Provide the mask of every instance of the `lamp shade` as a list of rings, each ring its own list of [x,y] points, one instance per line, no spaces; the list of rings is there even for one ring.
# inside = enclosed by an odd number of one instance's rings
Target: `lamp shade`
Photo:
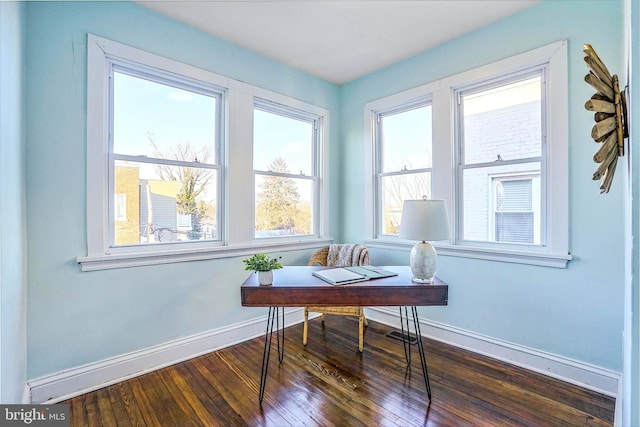
[[[445,240],[449,239],[449,224],[445,200],[434,200],[424,199],[422,200],[406,200],[404,201],[399,232],[399,237],[410,240],[425,241],[432,241]]]

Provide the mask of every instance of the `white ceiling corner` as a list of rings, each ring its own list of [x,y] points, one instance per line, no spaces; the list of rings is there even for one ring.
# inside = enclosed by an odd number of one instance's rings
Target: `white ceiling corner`
[[[159,1],[135,1],[140,5],[240,46],[334,83],[342,84],[414,55],[525,9],[541,0],[308,0],[288,1],[256,0],[203,1],[177,0]]]

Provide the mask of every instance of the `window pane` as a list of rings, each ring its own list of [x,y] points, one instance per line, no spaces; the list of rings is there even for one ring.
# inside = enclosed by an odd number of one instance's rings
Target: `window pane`
[[[114,192],[126,197],[127,216],[125,221],[117,221],[113,224],[115,245],[129,245],[204,240],[218,240],[217,233],[216,170],[125,162],[118,162],[115,167]]]
[[[310,121],[304,121],[257,109],[254,109],[254,154],[253,163],[254,170],[264,171],[271,170],[272,162],[277,158],[282,159],[286,164],[289,171],[294,174],[303,174],[309,176],[313,174],[314,123]]]
[[[512,180],[501,180],[496,183],[497,193],[496,198],[497,202],[496,211],[532,211],[532,179],[514,179]]]
[[[541,156],[541,76],[470,94],[464,94],[461,98],[463,116],[464,164],[471,164],[536,157]]]
[[[406,169],[410,170],[428,168],[432,167],[432,108],[430,104],[418,108],[394,114],[381,116],[382,172],[393,172]]]
[[[307,235],[313,233],[314,212],[313,205],[313,180],[288,177],[256,174],[255,191],[256,196],[255,205],[255,237],[259,238],[298,235]]]
[[[114,71],[113,106],[114,152],[118,154],[135,155],[192,162],[197,161],[204,163],[216,163],[216,154],[215,150],[216,130],[217,98],[132,76]]]
[[[425,196],[431,199],[431,173],[416,173],[414,174],[409,174],[386,176],[382,178],[382,195],[381,214],[382,222],[381,226],[383,234],[398,234],[404,199],[421,199]]]
[[[516,207],[530,206],[530,209],[520,209],[520,211],[533,212],[534,218],[532,243],[539,244],[540,240],[540,228],[539,224],[541,211],[540,162],[533,162],[519,164],[465,169],[462,176],[463,200],[463,221],[462,240],[489,242],[500,241],[496,235],[502,235],[497,230],[497,216],[493,212],[517,212]],[[523,200],[524,192],[516,197],[517,188],[507,186],[506,192],[504,184],[510,181],[503,180],[498,183],[496,181],[504,177],[525,174],[537,177],[528,179],[530,183],[530,193],[528,193],[528,200]],[[501,221],[505,221],[508,216],[502,216]],[[511,242],[520,242],[515,240]]]

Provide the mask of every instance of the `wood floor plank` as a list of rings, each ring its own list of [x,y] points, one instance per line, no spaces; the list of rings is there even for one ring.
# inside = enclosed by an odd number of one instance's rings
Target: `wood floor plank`
[[[233,425],[242,426],[246,425],[241,418],[228,404],[215,389],[213,389],[203,376],[199,374],[193,366],[194,363],[199,363],[200,357],[184,363],[175,366],[178,375],[182,377],[191,384],[191,392],[190,401],[194,405],[200,405],[196,411],[200,414],[203,410],[209,414],[203,417],[211,418],[213,423],[220,423],[226,425]]]
[[[70,424],[73,425],[84,426],[89,425],[88,421],[86,417],[86,409],[83,400],[85,396],[81,395],[73,398],[66,402],[69,404],[70,416]]]
[[[97,392],[86,394],[83,399],[83,404],[85,409],[86,419],[87,425],[96,426],[102,426],[101,415],[98,408],[97,399]]]
[[[203,365],[211,375],[210,380],[238,414],[240,414],[248,425],[275,425],[290,426],[282,416],[275,411],[271,410],[271,406],[266,405],[267,411],[257,404],[258,396],[257,390],[254,384],[244,382],[235,375],[236,371],[231,370],[227,364],[225,363],[226,359],[224,354],[226,349],[224,349],[203,360]],[[267,395],[268,402],[271,400]]]
[[[127,425],[138,427],[146,426],[143,415],[138,407],[137,401],[133,395],[129,382],[125,381],[108,387],[112,401],[119,402],[121,409],[127,415],[128,423],[122,414],[122,419],[117,420],[119,425]]]
[[[132,393],[136,400],[137,405],[143,418],[144,422],[146,426],[162,426],[161,419],[164,420],[163,412],[162,408],[156,411],[155,407],[160,404],[159,400],[154,395],[148,396],[140,380],[143,377],[139,377],[127,381],[131,388]]]
[[[117,427],[118,425],[114,412],[115,405],[112,405],[108,391],[105,387],[95,392],[100,419],[103,427]]]
[[[412,366],[407,366],[402,342],[386,336],[393,328],[371,321],[365,331],[365,349],[361,354],[357,348],[357,321],[339,316],[328,316],[324,324],[318,318],[309,321],[309,341],[307,347],[302,345],[302,325],[295,325],[286,329],[284,360],[279,364],[274,337],[263,403],[258,402],[264,336],[68,400],[72,426],[211,426],[432,426],[436,427],[487,426],[493,427],[552,426],[613,426],[614,398],[471,352],[425,338],[424,342],[433,399],[429,404],[416,345],[410,346]]]

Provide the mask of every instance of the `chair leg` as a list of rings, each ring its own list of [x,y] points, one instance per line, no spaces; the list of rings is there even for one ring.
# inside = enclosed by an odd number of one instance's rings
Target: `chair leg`
[[[363,326],[365,318],[364,315],[360,315],[359,318],[359,351],[362,352],[363,352]]]
[[[305,345],[305,347],[307,343],[308,331],[308,310],[305,306],[304,313],[303,333],[303,345]]]

